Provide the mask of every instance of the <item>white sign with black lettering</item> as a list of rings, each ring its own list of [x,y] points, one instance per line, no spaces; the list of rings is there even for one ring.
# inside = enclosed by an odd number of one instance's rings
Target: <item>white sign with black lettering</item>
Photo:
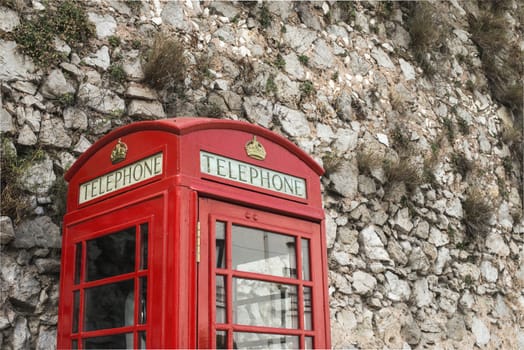
[[[81,184],[79,194],[79,204],[85,203],[96,198],[144,181],[158,175],[162,174],[163,168],[163,153],[159,153],[152,156],[140,160],[124,167]]]
[[[200,168],[202,173],[219,177],[236,182],[247,184],[257,187],[301,198],[307,198],[306,189],[306,183],[305,179],[282,173],[232,159],[203,151],[200,151]]]

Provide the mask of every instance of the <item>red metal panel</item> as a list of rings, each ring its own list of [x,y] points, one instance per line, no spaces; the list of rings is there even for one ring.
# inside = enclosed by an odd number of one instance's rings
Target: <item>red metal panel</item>
[[[319,248],[323,246],[320,225],[310,221],[300,220],[270,213],[247,207],[242,207],[210,199],[202,198],[200,202],[200,211],[202,248],[203,256],[199,265],[198,312],[199,316],[198,323],[199,336],[198,341],[198,348],[215,348],[214,330],[221,330],[294,335],[314,336],[314,347],[319,348],[326,348],[330,346],[329,314],[325,282],[326,266],[322,264],[310,264],[311,281],[301,280],[300,258],[297,259],[297,278],[283,277],[233,270],[231,263],[231,249],[226,248],[226,269],[215,267],[213,223],[217,220],[227,222],[226,239],[232,243],[231,228],[232,223],[295,236],[298,241],[303,237],[310,239],[311,261],[321,261],[322,253]],[[256,326],[233,324],[231,304],[232,293],[231,280],[233,276],[237,278],[244,278],[298,286],[297,290],[300,295],[302,286],[312,287],[313,330],[305,330],[303,322],[303,305],[300,301],[302,296],[298,297],[299,302],[298,315],[299,325],[297,329]],[[215,274],[227,276],[228,282],[226,286],[227,305],[227,324],[215,324]],[[300,255],[300,242],[296,252]],[[229,347],[234,345],[229,337]],[[303,347],[303,336],[300,341]]]
[[[105,136],[84,153],[65,175],[69,185],[67,213],[64,219],[64,227],[58,333],[58,346],[69,349],[71,336],[72,294],[73,289],[83,292],[84,288],[130,277],[136,280],[145,273],[148,277],[148,320],[146,325],[117,328],[121,331],[146,329],[147,333],[147,346],[153,348],[194,348],[198,346],[216,346],[214,336],[208,332],[215,327],[214,311],[209,311],[214,301],[196,295],[214,290],[214,277],[210,279],[213,269],[201,263],[197,272],[196,255],[196,232],[199,198],[204,196],[233,203],[237,206],[206,199],[212,205],[203,208],[209,213],[216,209],[235,208],[233,212],[256,211],[267,228],[277,231],[291,221],[295,230],[310,233],[297,234],[311,239],[312,261],[322,261],[322,264],[312,264],[313,281],[294,282],[282,277],[273,280],[297,285],[314,287],[314,310],[323,309],[322,314],[315,313],[315,331],[290,331],[290,334],[315,335],[315,346],[329,347],[329,312],[327,308],[327,261],[319,177],[324,171],[312,158],[286,139],[261,127],[242,122],[200,118],[177,118],[135,123],[118,129]],[[73,286],[74,270],[75,244],[112,229],[136,223],[135,219],[147,217],[151,220],[149,262],[147,272],[136,271],[128,275],[112,277],[102,281],[84,282]],[[307,183],[307,198],[304,199],[200,173],[200,154],[202,150],[244,163],[305,179]],[[79,204],[79,189],[81,184],[135,163],[160,151],[163,155],[163,174]],[[255,135],[268,153],[263,161],[247,157],[244,146]],[[116,164],[111,163],[110,154],[119,139],[127,145],[128,151],[126,160]],[[214,252],[207,239],[201,239],[201,257],[207,260],[206,251],[212,257]],[[201,209],[200,217],[202,228],[207,227],[210,219]],[[239,273],[234,276],[265,279],[257,274]],[[116,329],[89,332],[92,335],[112,334]],[[233,275],[230,269],[223,272],[230,282]],[[269,224],[268,217],[276,220],[274,225]],[[260,329],[239,327],[238,330]],[[229,314],[228,319],[231,325],[233,317]],[[301,296],[298,303],[303,306],[303,300]],[[228,344],[234,345],[231,336]],[[75,339],[85,334],[81,331]],[[305,339],[301,336],[301,347]],[[227,326],[219,325],[220,330]],[[276,331],[268,328],[269,333]]]

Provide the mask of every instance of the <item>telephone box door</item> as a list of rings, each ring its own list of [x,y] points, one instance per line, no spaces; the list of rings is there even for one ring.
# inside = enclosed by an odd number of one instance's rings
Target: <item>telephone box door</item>
[[[71,245],[65,249],[62,280],[61,311],[62,329],[58,338],[58,347],[72,349],[132,348],[139,349],[153,346],[154,340],[162,337],[158,332],[160,327],[149,327],[154,323],[160,321],[150,305],[156,291],[150,286],[159,282],[158,276],[152,272],[151,265],[157,263],[151,258],[160,253],[163,236],[161,208],[161,199],[150,199],[122,209],[109,211],[96,217],[81,219],[65,227],[65,232]],[[162,300],[162,296],[159,292],[155,300]]]
[[[326,318],[330,316],[325,301],[322,262],[321,223],[294,218],[205,198],[199,200],[199,215],[201,239],[198,284],[198,348],[307,348],[324,348],[329,345],[326,334]]]

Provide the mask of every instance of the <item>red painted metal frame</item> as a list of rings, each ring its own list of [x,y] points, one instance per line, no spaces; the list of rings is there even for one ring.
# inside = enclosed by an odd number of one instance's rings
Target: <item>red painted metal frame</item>
[[[199,209],[202,234],[202,247],[203,257],[199,266],[199,285],[206,288],[199,288],[198,299],[199,308],[198,317],[198,348],[216,348],[214,330],[228,331],[228,347],[233,348],[232,333],[235,331],[269,333],[300,336],[300,348],[304,348],[304,336],[313,336],[315,348],[330,348],[329,329],[325,328],[329,318],[329,308],[323,301],[327,300],[326,290],[323,279],[324,271],[322,264],[310,264],[310,280],[302,280],[301,238],[307,238],[310,242],[310,262],[322,260],[322,251],[316,248],[324,246],[320,234],[320,224],[315,222],[296,219],[243,206],[234,205],[201,197]],[[279,328],[233,324],[232,311],[232,278],[242,278],[293,285],[297,287],[298,311],[298,328]],[[274,276],[257,273],[237,271],[232,269],[231,242],[232,224],[256,228],[284,234],[296,237],[297,278],[291,278]],[[214,224],[218,221],[227,223],[226,234],[226,268],[216,268],[214,265],[216,261],[214,244],[215,238]],[[215,285],[215,275],[226,276],[226,324],[216,324]],[[303,287],[312,287],[312,330],[304,330],[304,301]]]
[[[323,211],[319,178],[324,171],[312,158],[286,139],[261,127],[242,122],[202,118],[177,118],[134,123],[115,130],[102,138],[83,154],[65,175],[69,188],[64,226],[57,341],[59,348],[69,348],[71,344],[71,322],[73,302],[74,277],[75,244],[118,227],[127,227],[132,222],[136,223],[149,220],[148,306],[147,324],[143,326],[123,327],[118,330],[147,330],[147,348],[196,348],[200,344],[211,344],[201,332],[197,335],[197,304],[201,323],[206,312],[209,321],[209,291],[202,287],[197,290],[197,281],[205,284],[201,277],[210,271],[200,271],[196,261],[196,231],[200,198],[208,198],[247,208],[263,215],[276,215],[284,221],[292,217],[315,225],[320,244],[314,247],[310,242],[311,253],[315,252],[315,266],[319,268],[313,282],[302,281],[298,284],[313,286],[313,308],[324,311],[315,313],[315,346],[330,347],[329,312],[327,301],[327,262]],[[308,198],[302,199],[213,177],[200,173],[199,158],[200,149],[243,162],[306,179]],[[159,151],[163,152],[163,173],[151,179],[97,198],[79,205],[78,201],[80,184],[131,164]],[[267,156],[264,162],[248,158],[243,147],[254,135],[266,148]],[[127,159],[117,164],[112,164],[109,156],[119,138],[128,146]],[[95,331],[100,335],[109,334],[112,330]],[[103,281],[115,281],[126,277],[118,276]],[[142,272],[135,272],[131,274],[136,280]],[[324,342],[316,342],[322,337]]]

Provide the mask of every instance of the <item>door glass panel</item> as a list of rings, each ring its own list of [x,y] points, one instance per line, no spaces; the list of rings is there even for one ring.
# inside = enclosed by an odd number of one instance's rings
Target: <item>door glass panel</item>
[[[305,286],[303,287],[304,291],[304,327],[307,331],[312,329],[312,292],[311,287],[307,287]]]
[[[91,240],[87,241],[86,249],[87,251],[87,272],[86,281],[91,281],[99,279],[118,275],[135,271],[135,226],[127,229]]]
[[[302,258],[302,279],[305,280],[311,280],[310,273],[310,267],[309,240],[307,239],[303,239],[301,240]]]
[[[141,249],[140,256],[140,269],[147,269],[148,261],[148,223],[140,225],[140,251]]]
[[[131,279],[116,283],[109,284],[91,288],[85,289],[85,305],[84,330],[87,331],[133,325],[134,321],[134,280]]]
[[[226,268],[225,261],[225,249],[226,251],[225,239],[226,223],[224,222],[217,221],[215,225],[215,229],[216,251],[216,268]]]
[[[217,331],[216,334],[216,349],[226,349],[228,348],[227,339],[227,332],[225,331]]]
[[[75,244],[75,272],[74,283],[76,284],[80,283],[81,274],[82,254],[82,243],[80,242]]]
[[[297,287],[292,285],[237,278],[233,278],[233,318],[235,323],[245,325],[274,327],[287,328],[298,328],[297,303]]]
[[[145,324],[147,321],[147,316],[146,312],[147,304],[147,281],[146,277],[141,277],[139,280],[139,291],[140,289],[139,298],[139,308],[138,323],[141,324]]]
[[[310,350],[308,349],[313,349],[313,337],[305,337],[305,349]]]
[[[80,299],[80,291],[75,291],[73,294],[73,312],[72,329],[72,333],[78,333],[79,321]]]
[[[299,348],[299,337],[297,336],[282,335],[276,334],[250,333],[244,332],[234,332],[234,341],[233,348],[252,349],[295,349]]]
[[[233,225],[232,234],[232,254],[233,268],[240,271],[260,273],[278,276],[296,278],[296,260],[295,237],[269,232],[264,230],[245,227],[243,226]]]
[[[96,337],[85,339],[83,343],[83,348],[86,349],[133,349],[133,344],[128,343],[126,335],[131,335],[132,340],[132,333],[127,334],[118,334],[106,336]]]
[[[139,344],[138,348],[141,349],[146,349],[146,332],[143,331],[138,333],[138,338]]]
[[[225,281],[225,276],[216,275],[216,287],[215,291],[216,295],[216,323],[226,323],[226,298]]]
[[[78,348],[78,341],[76,340],[72,340],[71,347],[72,350],[77,350]]]

